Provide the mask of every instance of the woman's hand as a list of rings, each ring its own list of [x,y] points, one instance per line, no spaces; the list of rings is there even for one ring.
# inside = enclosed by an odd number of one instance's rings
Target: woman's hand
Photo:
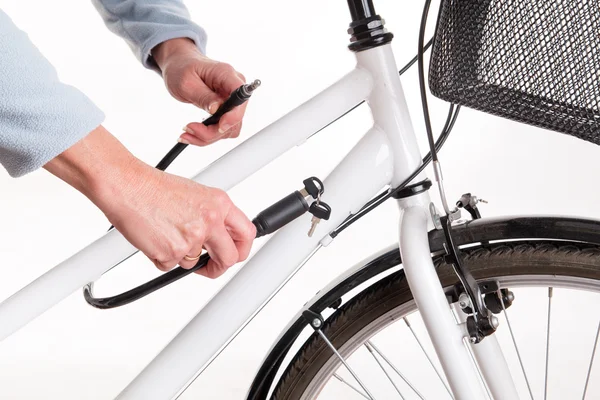
[[[125,237],[132,244],[150,258],[159,269],[168,271],[178,264],[185,268],[192,268],[197,262],[185,260],[185,256],[193,258],[200,254],[203,248],[208,249],[211,259],[206,268],[200,269],[198,273],[211,278],[219,277],[232,265],[247,258],[256,233],[254,225],[247,218],[231,201],[225,192],[157,170],[133,157],[110,133],[100,126],[85,138],[45,165],[44,168],[73,186],[85,195],[104,212],[108,219]]]
[[[191,40],[186,38],[179,38],[166,41],[153,48],[152,54],[162,73],[166,86],[173,97],[180,101],[193,104],[213,114],[234,90],[245,83],[245,78],[230,65],[212,60],[202,54]],[[207,127],[197,122],[190,123],[184,128],[186,132],[179,138],[181,142],[200,146],[204,146],[225,138],[237,138],[240,133],[242,120],[246,107],[246,103],[223,115],[218,125]]]

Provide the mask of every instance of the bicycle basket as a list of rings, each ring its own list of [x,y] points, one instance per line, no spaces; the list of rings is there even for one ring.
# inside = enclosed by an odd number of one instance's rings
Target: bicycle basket
[[[572,135],[600,145],[600,0],[442,0],[436,31],[430,66],[429,81],[431,93],[444,100],[522,122]]]

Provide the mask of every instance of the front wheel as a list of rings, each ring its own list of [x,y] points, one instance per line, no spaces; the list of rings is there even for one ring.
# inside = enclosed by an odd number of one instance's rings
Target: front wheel
[[[497,280],[502,288],[508,288],[516,294],[513,305],[502,314],[500,327],[496,333],[522,399],[600,399],[600,367],[594,369],[593,357],[600,330],[600,246],[572,242],[539,240],[483,244],[463,249],[464,262],[477,280]],[[342,399],[436,399],[452,398],[441,369],[426,335],[402,269],[369,287],[342,306],[326,320],[321,332],[335,347],[349,368],[334,354],[321,335],[316,332],[305,342],[284,372],[273,392],[272,400]],[[452,269],[440,256],[434,261],[443,287],[451,287],[459,282]]]

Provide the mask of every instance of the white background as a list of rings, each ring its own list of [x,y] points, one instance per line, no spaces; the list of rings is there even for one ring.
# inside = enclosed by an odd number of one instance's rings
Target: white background
[[[0,344],[0,399],[108,399],[115,396],[226,280],[227,276],[215,281],[192,276],[132,305],[112,311],[99,311],[88,307],[78,292]],[[249,79],[261,78],[263,85],[249,104],[242,137],[204,148],[187,149],[170,171],[189,177],[240,142],[331,83],[353,67],[353,55],[347,49],[349,15],[344,1],[187,1],[193,17],[209,34],[208,55],[232,64]],[[42,1],[0,0],[0,6],[55,65],[62,79],[84,91],[108,115],[104,125],[141,159],[154,165],[174,143],[185,124],[205,118],[204,112],[171,99],[158,75],[139,66],[124,42],[108,31],[90,3],[72,0]],[[571,214],[598,218],[597,170],[600,165],[598,147],[576,139],[464,109],[441,156],[450,200],[469,190],[491,202],[481,209],[484,216],[525,213]],[[101,213],[79,193],[42,170],[16,180],[0,170],[0,250],[1,258],[0,301],[102,234],[109,225]],[[391,202],[378,209],[317,255],[216,361],[182,398],[241,399],[273,339],[306,300],[343,270],[396,240],[397,210]],[[302,179],[313,174],[324,177],[371,125],[367,108],[362,107],[231,191],[232,198],[250,216],[300,185]],[[381,0],[375,5],[395,37],[392,45],[400,66],[415,54],[421,2]],[[150,262],[139,255],[97,285],[101,294],[115,293],[157,275]],[[402,77],[422,149],[426,149],[415,68]],[[447,112],[443,102],[431,99],[435,126],[441,126]]]

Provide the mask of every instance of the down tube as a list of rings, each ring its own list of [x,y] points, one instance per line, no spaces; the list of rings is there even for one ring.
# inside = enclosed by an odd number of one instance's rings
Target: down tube
[[[305,215],[282,229],[227,283],[117,398],[121,400],[171,399],[193,379],[199,371],[217,355],[231,339],[315,249],[324,235],[341,223],[348,215],[361,207],[379,190],[391,180],[393,170],[390,149],[385,134],[373,127],[359,142],[324,182],[326,189],[323,199],[333,208],[330,221],[322,221],[317,228],[317,234],[311,238],[307,236],[311,215]]]
[[[360,102],[367,96],[372,87],[371,75],[364,69],[356,68],[329,87],[258,133],[222,157],[196,176],[195,180],[206,185],[228,190],[288,150],[301,143],[316,131],[322,128]],[[105,272],[135,254],[137,250],[116,230],[112,230],[41,276],[4,301],[0,305],[0,342],[4,339],[53,306],[88,283],[96,280]]]

